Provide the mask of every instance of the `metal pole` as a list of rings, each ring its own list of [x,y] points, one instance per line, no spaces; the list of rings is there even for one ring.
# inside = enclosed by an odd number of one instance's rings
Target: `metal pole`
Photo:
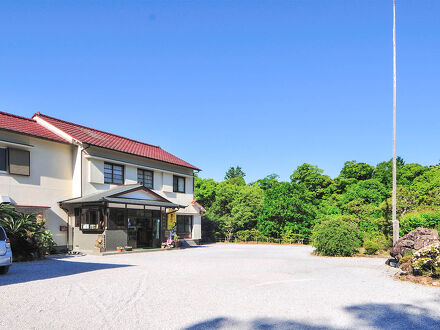
[[[396,203],[397,197],[396,193],[397,185],[397,175],[396,148],[396,25],[395,4],[395,0],[393,0],[393,161],[392,184],[392,212],[393,234],[393,244],[394,246],[399,238],[399,222],[396,216]]]

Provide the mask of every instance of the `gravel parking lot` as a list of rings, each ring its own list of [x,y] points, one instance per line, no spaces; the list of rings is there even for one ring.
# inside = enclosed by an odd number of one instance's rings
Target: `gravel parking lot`
[[[384,258],[330,258],[311,256],[312,248],[305,246],[243,245],[217,244],[182,250],[107,256],[86,256],[52,259],[35,262],[14,264],[8,275],[0,277],[0,328],[5,329],[240,329],[320,329],[324,328],[433,329],[440,329],[440,288],[426,287],[392,279],[394,270],[384,265]]]

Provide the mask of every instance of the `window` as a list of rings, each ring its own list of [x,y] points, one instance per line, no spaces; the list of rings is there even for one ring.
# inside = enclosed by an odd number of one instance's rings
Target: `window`
[[[114,230],[119,229],[125,230],[126,228],[126,209],[124,209],[110,208],[109,212],[108,223],[108,229]]]
[[[101,208],[97,209],[84,209],[82,210],[81,221],[81,229],[84,230],[103,230],[104,228],[104,220],[103,211]]]
[[[8,150],[9,172],[9,173],[14,174],[29,176],[30,174],[30,152],[26,150],[24,150],[9,148]]]
[[[30,152],[26,150],[17,149],[0,147],[0,171],[4,172],[9,171],[10,174],[13,174],[29,176],[30,174]]]
[[[115,184],[123,184],[124,180],[124,167],[125,166],[108,163],[104,163],[104,183]]]
[[[185,193],[185,178],[183,177],[177,176],[173,176],[173,192],[176,192]]]
[[[191,238],[192,236],[192,219],[193,217],[189,215],[177,215],[177,234],[179,238]]]
[[[7,149],[5,148],[0,147],[0,171],[7,171]]]
[[[137,172],[138,182],[147,188],[153,189],[153,171],[138,169]]]

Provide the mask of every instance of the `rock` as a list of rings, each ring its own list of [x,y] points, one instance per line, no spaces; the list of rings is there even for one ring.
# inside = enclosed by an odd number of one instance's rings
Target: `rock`
[[[407,272],[412,272],[412,268],[411,263],[412,262],[408,261],[407,262],[400,265],[400,269],[403,271],[409,273]]]
[[[419,227],[412,231],[407,234],[398,240],[392,249],[390,255],[398,260],[399,260],[404,256],[410,251],[415,251],[420,249],[431,244],[438,243],[440,242],[439,235],[437,230],[423,228]]]

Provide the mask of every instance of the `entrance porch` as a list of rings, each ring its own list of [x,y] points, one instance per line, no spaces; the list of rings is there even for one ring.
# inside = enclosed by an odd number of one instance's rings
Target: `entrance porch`
[[[167,209],[178,209],[183,207],[169,201],[141,185],[129,185],[110,189],[105,192],[59,202],[69,215],[68,245],[71,250],[104,252],[116,251],[118,247],[129,247],[133,249],[144,248],[160,248],[162,242],[166,241],[165,231],[167,230]]]

